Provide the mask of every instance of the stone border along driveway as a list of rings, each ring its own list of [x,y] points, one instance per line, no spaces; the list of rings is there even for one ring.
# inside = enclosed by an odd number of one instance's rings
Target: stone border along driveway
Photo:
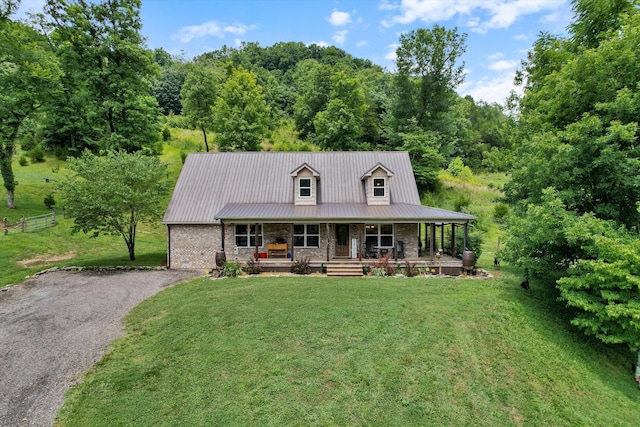
[[[130,268],[96,268],[97,271],[79,272],[82,268],[71,268],[46,270],[26,280],[21,284],[2,289],[0,293],[0,426],[52,426],[66,392],[85,372],[105,355],[111,341],[123,335],[122,318],[136,305],[168,286],[203,275],[197,271],[180,271],[152,269],[148,271],[122,271]]]

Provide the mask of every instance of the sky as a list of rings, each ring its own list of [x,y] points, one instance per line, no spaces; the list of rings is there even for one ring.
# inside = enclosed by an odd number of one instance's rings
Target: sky
[[[395,51],[401,34],[420,28],[430,28],[435,24],[467,34],[467,49],[460,59],[466,71],[465,82],[456,89],[461,96],[471,95],[476,101],[503,103],[512,89],[519,90],[512,84],[515,72],[542,30],[557,35],[566,35],[566,29],[573,17],[569,0],[142,0],[141,15],[143,36],[149,49],[162,48],[174,55],[183,55],[187,61],[200,54],[218,49],[225,45],[236,48],[243,42],[258,42],[263,48],[279,42],[300,42],[325,46],[333,45],[358,58],[368,59],[391,72],[395,71]],[[44,0],[23,0],[21,10],[41,11]]]

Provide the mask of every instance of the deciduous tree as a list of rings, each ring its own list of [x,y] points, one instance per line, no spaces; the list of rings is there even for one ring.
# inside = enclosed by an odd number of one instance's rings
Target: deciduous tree
[[[16,185],[12,167],[12,159],[17,136],[23,122],[38,109],[55,93],[59,86],[60,71],[57,60],[51,51],[45,37],[26,24],[12,21],[9,16],[17,6],[17,2],[6,2],[1,3],[0,24],[0,81],[0,170],[7,193],[7,207],[15,208],[14,192]]]
[[[213,127],[217,134],[217,143],[219,151],[258,151],[263,138],[267,135],[270,114],[269,109],[264,100],[262,89],[257,83],[255,75],[241,67],[232,70],[229,76],[220,89],[219,94],[214,106],[214,118]]]
[[[91,233],[95,237],[101,234],[122,236],[126,244],[130,259],[135,261],[135,247],[137,228],[140,222],[150,222],[160,219],[162,211],[161,201],[168,191],[166,166],[155,157],[138,152],[130,154],[122,151],[110,152],[104,156],[97,156],[86,150],[80,158],[69,158],[68,167],[72,173],[68,180],[62,185],[62,192],[66,214],[74,220],[73,232]]]
[[[187,65],[187,72],[185,80],[181,90],[181,96],[183,108],[183,114],[189,121],[194,126],[202,131],[206,150],[209,153],[209,147],[207,133],[207,128],[213,128],[214,120],[213,108],[217,99],[218,87],[221,78],[221,74],[213,65],[205,63],[192,63]]]

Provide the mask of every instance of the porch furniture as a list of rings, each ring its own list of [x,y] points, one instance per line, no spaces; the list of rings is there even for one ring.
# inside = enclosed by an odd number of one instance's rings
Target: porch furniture
[[[267,258],[286,258],[287,256],[288,247],[286,243],[274,243],[270,244],[267,244]]]
[[[365,258],[377,258],[378,252],[375,246],[375,242],[369,242],[366,247],[365,250]]]

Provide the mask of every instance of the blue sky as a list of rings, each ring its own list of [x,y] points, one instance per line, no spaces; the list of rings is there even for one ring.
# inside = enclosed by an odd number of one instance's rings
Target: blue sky
[[[457,89],[461,95],[471,94],[476,100],[502,103],[513,88],[514,72],[542,30],[563,36],[572,18],[569,0],[143,0],[141,11],[143,30],[149,48],[161,47],[173,54],[183,54],[186,59],[217,49],[224,45],[235,47],[242,42],[258,42],[262,46],[269,46],[277,42],[291,41],[336,46],[356,57],[368,59],[390,71],[395,69],[395,50],[401,33],[420,28],[429,28],[435,24],[450,28],[457,27],[458,31],[468,35],[466,52],[460,60],[465,61],[466,82]],[[23,0],[22,9],[40,10],[44,0]]]

